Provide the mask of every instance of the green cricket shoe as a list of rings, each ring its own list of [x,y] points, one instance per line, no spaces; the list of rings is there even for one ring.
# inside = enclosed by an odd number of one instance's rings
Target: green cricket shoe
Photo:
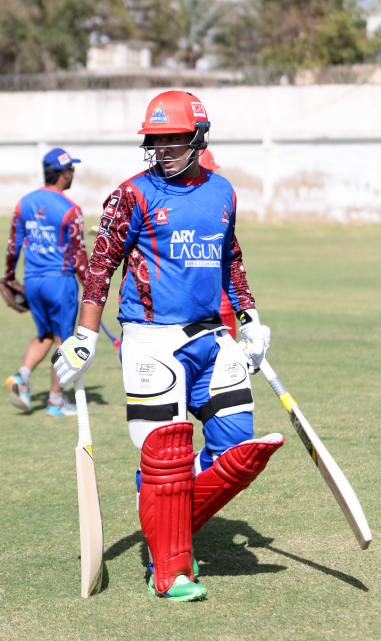
[[[184,575],[178,576],[168,591],[162,594],[158,593],[154,586],[153,575],[151,575],[148,586],[148,592],[153,595],[166,598],[171,601],[186,602],[186,601],[203,600],[207,594],[207,590],[203,585],[194,583]]]
[[[197,562],[194,556],[192,556],[194,578],[197,578],[199,575],[199,567]],[[153,575],[153,564],[151,561],[149,564],[149,570]]]

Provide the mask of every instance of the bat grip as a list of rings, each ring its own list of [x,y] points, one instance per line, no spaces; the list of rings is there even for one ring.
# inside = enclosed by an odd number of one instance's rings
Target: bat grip
[[[83,376],[81,376],[74,382],[75,396],[77,408],[78,428],[78,446],[91,446],[92,443],[89,418]]]

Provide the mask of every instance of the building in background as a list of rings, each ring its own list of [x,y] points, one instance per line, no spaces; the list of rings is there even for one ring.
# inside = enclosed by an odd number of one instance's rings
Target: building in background
[[[91,72],[120,71],[139,68],[146,69],[151,67],[151,49],[153,44],[149,42],[135,41],[113,41],[106,44],[100,44],[89,48],[87,59],[86,69]]]

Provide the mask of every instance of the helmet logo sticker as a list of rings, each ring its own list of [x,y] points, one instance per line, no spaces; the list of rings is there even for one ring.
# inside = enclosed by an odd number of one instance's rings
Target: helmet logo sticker
[[[155,209],[155,216],[156,224],[159,225],[164,225],[168,224],[168,212],[167,208],[162,208],[160,209]]]
[[[160,106],[158,106],[153,110],[153,114],[151,117],[149,122],[152,123],[160,123],[164,122],[167,123],[169,122],[169,118],[165,115],[164,108]]]
[[[198,102],[191,102],[191,104],[194,116],[202,116],[207,117],[205,109],[202,103]]]

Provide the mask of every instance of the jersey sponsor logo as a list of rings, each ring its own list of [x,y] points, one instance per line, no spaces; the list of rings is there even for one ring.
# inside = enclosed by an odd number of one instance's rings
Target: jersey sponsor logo
[[[34,218],[38,220],[46,220],[46,216],[43,207],[40,207],[38,211],[34,214]]]
[[[167,123],[169,122],[169,118],[165,115],[164,109],[162,106],[158,106],[154,108],[153,113],[153,114],[150,119],[150,124],[153,123]]]
[[[175,230],[172,234],[170,245],[170,259],[185,259],[185,267],[214,267],[218,268],[221,266],[222,254],[222,241],[224,237],[222,233],[209,236],[199,237],[199,240],[208,242],[195,242],[194,238],[195,230]]]
[[[202,103],[200,102],[191,102],[191,104],[194,116],[202,116],[207,117],[207,115],[204,107]]]
[[[44,243],[48,243],[57,244],[57,238],[54,226],[48,226],[44,227],[42,226],[38,226],[37,222],[33,221],[27,221],[26,225],[26,229],[28,229],[28,240],[39,241]]]
[[[224,224],[229,225],[229,214],[226,208],[224,206],[221,222]]]
[[[164,225],[168,224],[168,210],[165,208],[161,208],[159,209],[155,209],[154,214],[155,212],[155,216],[156,224],[159,225]]]
[[[111,225],[112,221],[111,219],[105,216],[101,216],[101,223],[99,227],[99,234],[108,238],[111,238],[112,235],[109,229],[110,225]]]
[[[106,216],[111,219],[113,219],[117,210],[119,204],[120,198],[117,196],[112,196],[107,206],[104,211],[104,216]]]
[[[61,165],[62,165],[66,164],[70,162],[70,158],[68,154],[65,152],[66,153],[62,154],[57,158],[60,164]]]

